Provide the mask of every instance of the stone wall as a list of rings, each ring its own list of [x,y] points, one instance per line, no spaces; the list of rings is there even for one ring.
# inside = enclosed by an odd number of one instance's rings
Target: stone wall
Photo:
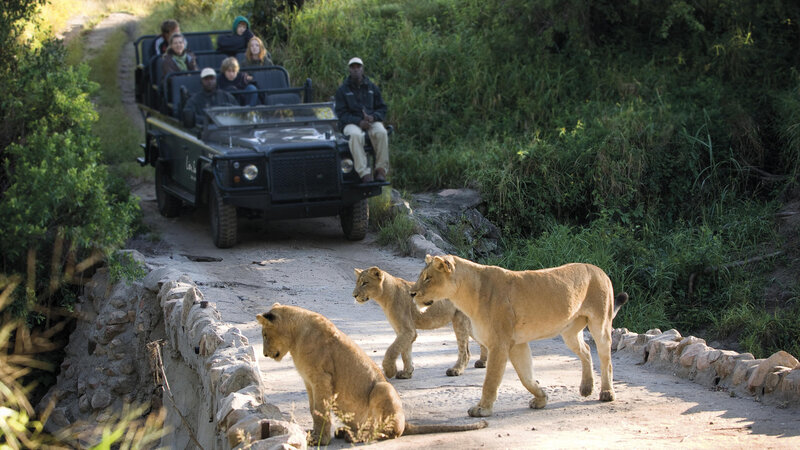
[[[710,388],[727,391],[733,396],[750,397],[757,401],[780,407],[795,406],[800,405],[800,364],[795,357],[784,351],[780,351],[765,359],[755,359],[752,354],[725,350],[720,350],[707,346],[704,340],[693,336],[683,337],[678,331],[673,329],[665,332],[655,329],[642,334],[633,333],[624,328],[613,330],[612,337],[612,349],[627,352],[641,357],[644,365],[663,371],[669,371],[682,378],[686,378]]]
[[[246,337],[237,329],[221,321],[219,313],[207,302],[192,280],[170,268],[155,268],[141,281],[112,283],[106,269],[100,269],[87,285],[75,308],[81,318],[71,336],[56,384],[40,403],[39,410],[44,409],[50,399],[56,398],[57,405],[46,424],[47,431],[55,432],[69,426],[86,431],[118,416],[125,404],[148,405],[153,409],[163,406],[168,411],[165,426],[170,429],[160,444],[172,449],[271,449],[306,448],[306,434],[298,425],[284,421],[278,408],[266,403],[256,356]],[[144,258],[135,251],[130,254],[144,265]],[[86,447],[95,443],[88,437]]]

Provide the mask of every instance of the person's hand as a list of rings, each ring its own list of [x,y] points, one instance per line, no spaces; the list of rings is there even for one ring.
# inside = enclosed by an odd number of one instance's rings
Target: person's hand
[[[364,116],[364,120],[371,124],[372,123],[375,121],[374,116],[366,114]]]
[[[245,74],[245,79],[248,83],[252,81],[253,79],[253,77],[249,74]]]
[[[359,123],[359,126],[362,130],[367,131],[371,127],[371,123],[366,119],[362,119]]]

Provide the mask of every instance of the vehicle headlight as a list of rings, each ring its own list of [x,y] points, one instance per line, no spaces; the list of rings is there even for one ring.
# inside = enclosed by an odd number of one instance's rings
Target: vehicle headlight
[[[354,164],[352,160],[348,158],[341,160],[341,169],[342,173],[347,174],[348,174],[353,171],[354,165]]]
[[[249,181],[253,181],[258,175],[259,171],[257,166],[252,164],[248,164],[250,165],[245,166],[243,170],[243,174],[245,179]]]

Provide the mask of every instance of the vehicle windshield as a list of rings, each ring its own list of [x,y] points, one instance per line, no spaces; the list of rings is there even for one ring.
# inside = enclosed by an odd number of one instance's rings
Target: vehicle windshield
[[[332,104],[328,103],[281,105],[268,106],[225,108],[210,108],[205,111],[217,127],[265,125],[272,125],[277,124],[284,125],[291,124],[296,125],[335,121],[336,117],[333,110]]]

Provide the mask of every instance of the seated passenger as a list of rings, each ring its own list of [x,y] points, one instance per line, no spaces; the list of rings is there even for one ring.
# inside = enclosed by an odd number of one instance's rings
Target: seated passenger
[[[153,40],[151,55],[163,55],[167,50],[169,46],[170,38],[173,34],[180,33],[180,28],[179,24],[176,20],[170,19],[161,23],[161,34]]]
[[[242,62],[242,67],[272,66],[273,63],[269,54],[263,44],[260,38],[253,36],[250,40],[247,46],[244,59]]]
[[[186,49],[186,42],[184,36],[177,32],[170,37],[170,44],[169,48],[163,57],[162,70],[162,79],[168,74],[174,72],[192,70],[197,70],[197,64],[195,55]]]
[[[239,65],[236,57],[228,57],[222,61],[220,71],[223,76],[219,79],[218,83],[221,90],[227,91],[256,91],[257,87],[252,82],[252,76],[243,72],[239,72]],[[236,94],[236,97],[243,106],[254,106],[258,104],[258,94],[255,92],[250,93]]]
[[[204,124],[205,118],[204,110],[209,107],[220,106],[238,106],[238,101],[229,92],[218,89],[216,81],[216,72],[211,68],[207,67],[202,70],[201,75],[201,82],[203,87],[203,91],[193,94],[186,103],[182,111],[183,118],[185,123],[201,125]]]
[[[250,40],[254,35],[249,28],[250,25],[248,20],[244,16],[239,16],[234,19],[233,26],[233,34],[227,35],[222,35],[217,38],[217,51],[226,54],[230,56],[234,56],[238,53],[245,51]]]

